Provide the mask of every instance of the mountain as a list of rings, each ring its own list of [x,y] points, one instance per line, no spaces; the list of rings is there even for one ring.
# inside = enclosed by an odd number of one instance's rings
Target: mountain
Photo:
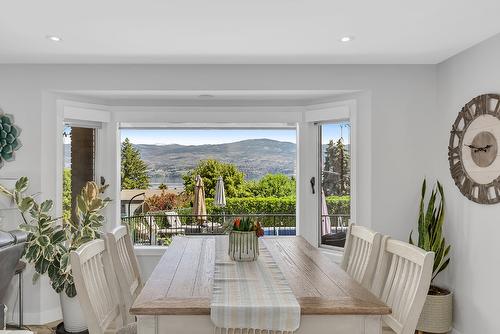
[[[175,144],[165,145],[150,145],[142,144],[134,145],[139,151],[143,160],[147,163],[150,168],[151,180],[153,184],[165,183],[172,184],[182,184],[182,175],[195,167],[200,160],[212,158],[220,161],[234,164],[245,173],[247,179],[252,180],[259,179],[267,173],[282,173],[289,176],[294,176],[296,169],[296,147],[294,143],[265,139],[252,139],[232,143],[205,145],[191,145],[187,146]],[[69,148],[71,144],[66,144],[64,154],[65,166],[69,168],[71,164]],[[326,148],[326,143],[322,148],[323,156]],[[349,143],[345,146],[349,151]]]
[[[187,146],[175,144],[167,145],[150,145],[142,144],[134,145],[140,152],[143,159],[151,169],[152,183],[182,183],[181,177],[188,171],[194,168],[201,159],[214,159],[224,162],[234,164],[245,173],[247,180],[259,179],[267,173],[282,173],[290,176],[295,175],[296,147],[294,143],[265,139],[250,139],[231,143],[203,145],[191,145]]]

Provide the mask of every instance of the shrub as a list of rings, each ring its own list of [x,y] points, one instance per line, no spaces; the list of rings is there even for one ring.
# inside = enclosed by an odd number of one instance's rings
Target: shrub
[[[350,212],[350,196],[327,196],[326,198],[326,202],[328,210],[329,213],[340,214],[349,214]]]
[[[222,176],[224,182],[226,195],[232,197],[238,195],[244,182],[244,173],[239,170],[235,164],[220,162],[213,159],[207,159],[199,162],[197,166],[182,177],[184,182],[185,189],[188,194],[193,194],[197,175],[201,176],[204,184],[205,194],[208,197],[214,197],[215,193],[215,186],[219,177]]]
[[[251,213],[255,214],[262,213],[281,213],[294,214],[296,210],[295,207],[295,197],[283,197],[279,198],[273,197],[249,197],[245,198],[227,198],[225,208],[214,207],[212,198],[206,198],[207,212],[212,213],[219,213],[224,212],[228,214]]]
[[[178,206],[178,196],[175,194],[162,191],[161,195],[154,195],[145,199],[145,203],[148,209],[147,211],[166,211],[171,210]]]
[[[293,177],[289,177],[284,174],[278,173],[276,174],[267,174],[258,181],[246,181],[243,189],[252,196],[265,197],[290,197],[295,195],[295,180]],[[244,195],[239,197],[245,197]]]
[[[235,198],[226,198],[226,208],[221,208],[213,206],[214,198],[206,198],[207,215],[215,215],[224,213],[228,215],[251,214],[269,214],[273,216],[260,219],[264,226],[286,226],[295,226],[295,216],[288,216],[289,215],[295,215],[296,211],[296,198],[291,196],[278,198],[274,197],[257,197]],[[328,209],[330,213],[339,214],[349,214],[350,210],[350,196],[329,196],[326,199]],[[175,210],[181,217],[182,224],[191,223],[195,221],[182,216],[188,216],[192,215],[192,207],[175,208]],[[279,214],[285,214],[286,216],[279,216]],[[216,217],[211,217],[212,220],[217,219]]]

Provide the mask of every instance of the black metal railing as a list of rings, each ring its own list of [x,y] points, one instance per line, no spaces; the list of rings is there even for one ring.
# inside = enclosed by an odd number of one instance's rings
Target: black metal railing
[[[127,217],[122,217],[122,223],[129,226],[133,240],[135,245],[168,245],[173,235],[225,234],[227,231],[227,225],[233,222],[237,218],[243,218],[247,217],[260,222],[264,230],[265,235],[283,236],[288,235],[296,235],[296,215],[285,213],[257,214],[250,214],[246,213],[238,214],[209,214],[201,216],[190,214],[175,214],[156,213],[144,215]],[[349,215],[341,214],[327,215],[330,219],[332,233],[344,231],[348,223],[348,219]]]

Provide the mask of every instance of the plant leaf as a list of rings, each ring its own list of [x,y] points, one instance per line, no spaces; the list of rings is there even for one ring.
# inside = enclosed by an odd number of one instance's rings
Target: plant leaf
[[[19,178],[15,185],[15,189],[17,192],[21,193],[27,190],[28,186],[28,178],[24,176],[20,178]]]
[[[42,202],[40,206],[40,211],[46,213],[50,211],[52,209],[53,205],[53,201],[51,200],[47,200],[43,202]]]

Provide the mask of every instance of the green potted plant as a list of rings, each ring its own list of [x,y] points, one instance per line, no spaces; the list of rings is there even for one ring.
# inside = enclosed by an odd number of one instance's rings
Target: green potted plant
[[[25,195],[28,185],[28,177],[21,177],[16,183],[14,189],[10,190],[0,185],[0,192],[13,199],[24,221],[19,228],[29,233],[28,240],[24,256],[27,261],[34,265],[35,272],[33,278],[34,284],[41,275],[48,275],[52,287],[60,296],[65,330],[69,332],[80,332],[86,330],[87,326],[77,298],[72,274],[69,253],[86,242],[100,237],[100,230],[104,222],[104,217],[100,212],[110,202],[109,198],[101,199],[100,194],[106,187],[100,187],[94,182],[88,182],[77,197],[77,222],[71,220],[63,221],[61,217],[53,218],[50,212],[53,207],[53,201],[48,199],[39,204],[33,197]]]
[[[442,185],[438,182],[431,192],[430,197],[425,208],[426,186],[425,178],[422,184],[418,223],[418,241],[417,246],[427,251],[431,251],[435,253],[435,257],[433,269],[433,274],[428,294],[416,329],[423,332],[436,333],[447,333],[451,331],[452,323],[452,292],[446,289],[438,287],[433,284],[434,279],[449,265],[450,261],[449,254],[451,245],[447,245],[442,231],[445,218],[445,202],[443,189]],[[413,245],[412,233],[410,233],[409,242]]]
[[[258,238],[264,235],[264,231],[258,221],[254,222],[250,218],[246,217],[242,219],[238,218],[234,220],[232,224],[230,225],[228,254],[232,260],[239,261],[255,261],[259,254]]]

